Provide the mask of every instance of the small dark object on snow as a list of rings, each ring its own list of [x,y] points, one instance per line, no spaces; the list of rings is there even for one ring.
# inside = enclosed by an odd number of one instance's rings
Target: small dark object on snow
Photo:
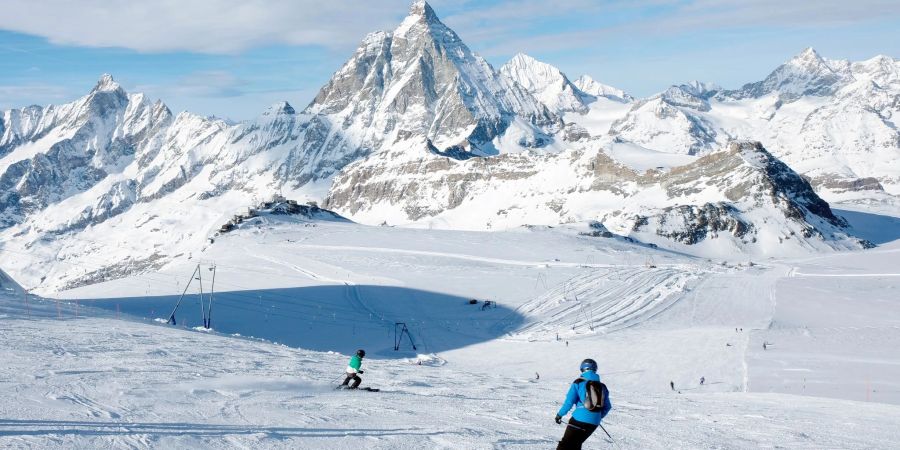
[[[478,302],[478,300],[474,299],[472,299],[467,303],[472,304],[477,304]]]

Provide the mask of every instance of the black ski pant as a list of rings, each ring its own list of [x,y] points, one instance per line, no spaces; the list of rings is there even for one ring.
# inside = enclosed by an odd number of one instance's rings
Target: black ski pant
[[[349,385],[350,389],[354,389],[358,387],[362,380],[356,373],[347,373],[345,379],[341,385]],[[351,382],[352,379],[352,384]]]
[[[557,450],[582,450],[582,444],[588,439],[598,426],[591,424],[582,422],[571,418],[568,423],[563,437],[557,446]]]

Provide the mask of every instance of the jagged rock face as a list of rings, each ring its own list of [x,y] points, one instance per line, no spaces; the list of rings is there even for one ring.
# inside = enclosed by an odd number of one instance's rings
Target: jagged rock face
[[[728,231],[745,244],[750,240],[755,243],[754,229],[762,226],[742,217],[750,211],[768,210],[775,213],[765,218],[763,222],[782,221],[782,227],[778,235],[781,240],[800,234],[803,238],[830,239],[822,232],[846,234],[847,222],[833,214],[827,202],[817,196],[808,182],[756,142],[733,142],[724,150],[699,159],[696,163],[674,169],[659,181],[672,198],[694,195],[702,195],[712,187],[723,194],[727,202],[686,207],[679,206],[663,208],[657,214],[637,217],[635,230],[655,230],[656,234],[688,244],[694,244],[711,234]],[[681,222],[673,221],[673,215],[680,217]],[[858,246],[868,246],[865,242],[859,241]]]
[[[753,229],[753,225],[743,221],[738,210],[730,204],[719,202],[700,205],[682,205],[663,208],[660,213],[651,218],[640,216],[636,217],[633,231],[641,231],[649,228],[659,236],[689,245],[696,244],[708,238],[715,238],[720,233],[728,233],[735,238],[742,239],[742,243],[747,244],[753,242],[753,237],[748,240],[743,240]]]
[[[774,92],[778,93],[783,100],[790,101],[806,95],[817,96],[824,96],[833,94],[841,83],[852,77],[847,63],[839,61],[825,61],[813,48],[808,48],[775,70],[765,79],[759,82],[747,84],[739,90],[723,92],[724,96],[737,99],[746,98],[758,98]]]
[[[431,139],[441,150],[456,146],[480,154],[496,153],[485,144],[505,132],[515,117],[521,117],[531,124],[549,126],[556,122],[556,118],[519,86],[502,77],[482,58],[474,54],[453,31],[442,23],[426,2],[415,2],[410,14],[395,31],[370,34],[353,56],[333,77],[306,109],[307,114],[330,116],[329,122],[350,146],[373,150],[394,141],[399,134],[422,136]],[[335,145],[325,141],[323,147]]]
[[[440,156],[425,142],[405,142],[390,154],[377,154],[350,165],[336,179],[325,205],[367,223],[459,224],[464,222],[477,229],[598,219],[618,233],[656,241],[661,245],[674,242],[690,245],[718,237],[748,251],[775,252],[771,242],[795,236],[796,245],[854,247],[866,245],[847,235],[846,224],[832,213],[828,205],[816,195],[808,183],[758,144],[748,142],[732,143],[725,149],[673,170],[638,172],[615,162],[605,153],[589,147],[537,158],[516,155],[460,161]],[[603,207],[586,206],[607,204]]]
[[[68,197],[91,189],[112,173],[116,173],[133,161],[153,151],[156,136],[171,123],[171,112],[161,103],[151,104],[141,95],[130,96],[106,74],[88,95],[75,103],[44,109],[37,107],[8,111],[4,114],[4,145],[11,146],[18,142],[21,159],[17,158],[14,149],[6,152],[8,156],[0,167],[0,227],[9,226],[27,215],[41,210]],[[31,149],[21,144],[30,144]]]

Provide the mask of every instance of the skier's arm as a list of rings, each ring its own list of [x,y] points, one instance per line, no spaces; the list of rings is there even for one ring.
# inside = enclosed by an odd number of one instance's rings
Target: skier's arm
[[[575,383],[571,384],[563,404],[559,410],[558,413],[559,416],[565,416],[570,411],[573,406],[577,401],[577,387]]]
[[[604,389],[603,396],[605,400],[605,403],[602,408],[600,412],[601,420],[609,413],[612,408],[611,401],[609,397],[609,391],[604,384]]]

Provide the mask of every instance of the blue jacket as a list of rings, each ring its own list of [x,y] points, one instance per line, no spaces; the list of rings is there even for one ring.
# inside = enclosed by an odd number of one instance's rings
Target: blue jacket
[[[569,389],[564,403],[560,409],[557,415],[564,416],[570,411],[573,405],[577,407],[571,417],[578,421],[595,425],[599,425],[602,419],[608,414],[612,407],[608,394],[608,390],[604,389],[603,395],[605,399],[605,403],[600,412],[593,412],[584,408],[583,404],[583,400],[586,395],[586,382],[575,383],[573,382]],[[601,381],[599,375],[592,371],[586,371],[580,377],[587,380]]]

